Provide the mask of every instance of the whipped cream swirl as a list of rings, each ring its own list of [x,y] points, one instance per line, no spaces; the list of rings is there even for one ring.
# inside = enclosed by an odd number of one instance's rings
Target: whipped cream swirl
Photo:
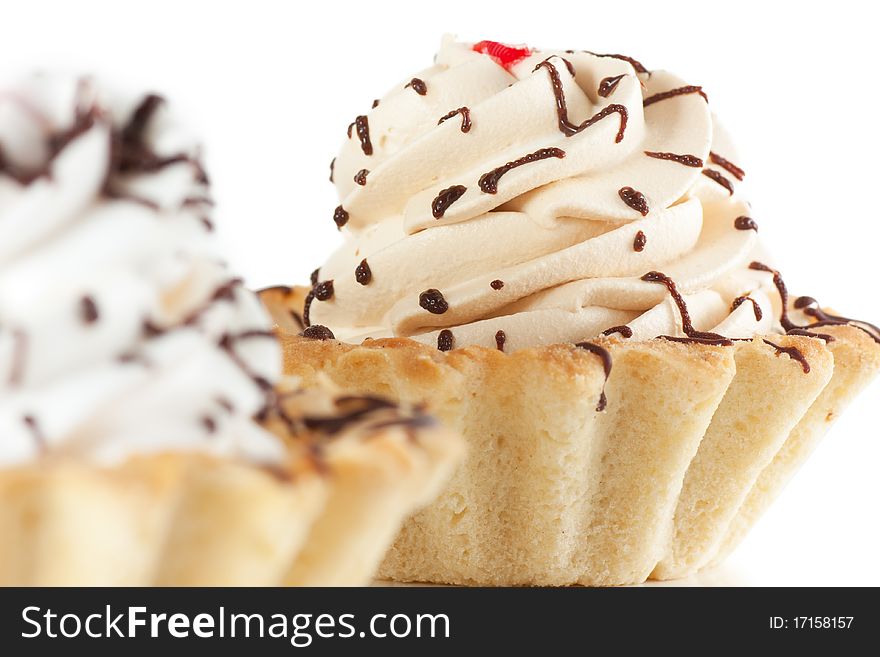
[[[161,97],[112,94],[91,81],[39,75],[0,90],[0,434],[0,465],[10,465],[44,457],[77,457],[107,464],[137,453],[192,450],[272,462],[284,457],[282,444],[253,421],[279,375],[280,353],[268,329],[269,321],[256,298],[229,274],[213,243],[208,182],[199,160],[199,147],[169,114]]]
[[[757,244],[757,226],[737,188],[744,175],[729,139],[713,117],[703,89],[662,70],[649,72],[631,58],[578,51],[524,51],[512,59],[509,48],[475,47],[446,38],[433,66],[391,90],[369,113],[356,119],[332,169],[341,204],[333,218],[348,233],[345,243],[320,269],[308,310],[308,321],[329,327],[339,339],[356,343],[367,337],[406,336],[442,349],[473,344],[509,350],[536,345],[586,340],[613,329],[624,338],[643,339],[706,331],[738,339],[778,331],[781,301],[769,272],[749,268],[751,261],[764,259]],[[671,280],[689,312],[690,328],[667,284]]]

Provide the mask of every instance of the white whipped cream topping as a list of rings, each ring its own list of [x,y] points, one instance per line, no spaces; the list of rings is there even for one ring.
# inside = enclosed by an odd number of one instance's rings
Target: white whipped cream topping
[[[451,329],[455,346],[474,344],[495,348],[497,331],[503,331],[507,350],[543,344],[587,340],[614,326],[628,324],[637,340],[661,335],[684,336],[680,314],[665,286],[640,280],[649,271],[660,271],[673,279],[686,302],[696,329],[738,338],[779,331],[780,300],[769,274],[748,269],[752,260],[763,260],[755,230],[736,229],[734,221],[750,212],[738,189],[740,176],[717,163],[710,152],[736,163],[737,154],[699,89],[652,101],[653,97],[689,84],[664,70],[640,74],[627,60],[583,52],[535,51],[510,67],[447,37],[432,67],[415,75],[424,83],[424,94],[402,81],[367,116],[370,149],[355,125],[334,163],[334,179],[347,219],[345,244],[320,268],[319,281],[333,280],[333,297],[310,303],[310,323],[327,325],[339,339],[356,343],[367,337],[406,336],[436,346],[441,330]],[[498,178],[496,194],[480,183],[482,175],[544,148],[565,152],[514,167]],[[598,119],[571,135],[562,131],[552,72],[556,71],[569,123],[576,128],[598,114]],[[437,315],[420,305],[420,294],[430,289],[439,290],[449,309]],[[455,185],[466,188],[439,218],[433,211],[434,198]],[[621,198],[624,187],[640,192],[648,206],[646,215]],[[372,276],[367,285],[356,281],[355,270],[365,258]],[[464,132],[461,113],[438,124],[440,118],[461,107],[468,108],[470,128]],[[646,152],[687,156],[686,162],[649,156]],[[620,76],[610,93],[599,95],[600,84]],[[749,296],[762,310],[757,314],[751,301],[731,308],[739,296]],[[626,123],[621,139],[621,108],[625,107]],[[644,249],[634,247],[638,235],[644,235]],[[724,176],[720,183],[705,174]]]
[[[283,457],[283,445],[251,418],[265,403],[266,389],[279,375],[281,357],[275,340],[265,334],[270,322],[255,296],[233,281],[217,254],[211,230],[209,188],[198,161],[198,146],[168,113],[164,103],[147,97],[114,95],[88,81],[40,75],[0,90],[0,392],[0,465],[11,465],[42,457],[77,457],[110,464],[136,453],[189,450],[274,462]]]

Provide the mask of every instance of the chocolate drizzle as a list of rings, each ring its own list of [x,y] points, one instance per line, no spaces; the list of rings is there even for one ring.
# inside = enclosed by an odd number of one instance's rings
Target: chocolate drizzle
[[[502,330],[498,330],[495,334],[496,349],[503,352],[506,340],[506,333]]]
[[[609,328],[602,332],[604,336],[609,336],[615,333],[620,334],[624,338],[632,338],[633,333],[632,329],[628,326],[624,325],[620,325]]]
[[[335,405],[340,410],[340,414],[326,417],[312,416],[303,416],[302,423],[307,429],[331,436],[339,433],[354,423],[362,419],[366,416],[380,410],[397,408],[392,402],[378,397],[363,395],[365,396],[346,395],[337,399]]]
[[[463,107],[450,111],[438,120],[438,125],[439,125],[459,114],[461,115],[461,124],[460,128],[462,133],[468,133],[472,126],[469,107]]]
[[[10,368],[8,376],[8,382],[9,386],[14,387],[20,385],[24,377],[25,365],[27,359],[28,345],[29,342],[27,334],[21,329],[15,329],[12,334],[14,344]]]
[[[441,351],[451,351],[454,347],[454,336],[451,330],[447,329],[442,329],[438,335],[437,342],[437,349]]]
[[[433,200],[431,205],[434,218],[438,219],[443,217],[448,208],[465,194],[468,189],[462,185],[454,185],[440,191],[437,196]]]
[[[364,115],[358,115],[355,120],[354,123],[349,126],[349,138],[351,135],[352,127],[354,127],[362,148],[363,153],[368,156],[373,155],[373,147],[370,138],[368,117]]]
[[[626,205],[640,213],[643,216],[647,216],[649,209],[646,197],[641,193],[631,187],[627,186],[620,189],[618,193],[620,197]]]
[[[742,296],[735,298],[731,305],[731,313],[747,301],[752,303],[754,314],[756,321],[760,321],[763,317],[763,311],[755,299],[748,296]]]
[[[575,344],[576,347],[589,351],[599,357],[602,363],[606,383],[610,375],[612,368],[612,360],[610,352],[604,348],[593,343],[585,341]],[[607,400],[604,385],[596,408],[597,413],[604,411],[607,405]]]
[[[568,117],[567,106],[562,84],[557,68],[549,60],[545,60],[536,66],[535,70],[542,67],[547,69],[555,98],[559,129],[567,137],[572,136],[591,126],[614,113],[618,113],[620,117],[620,126],[615,139],[616,144],[622,141],[624,136],[628,118],[628,111],[624,105],[616,104],[608,105],[592,117],[578,125],[572,124]]]
[[[47,451],[47,442],[46,437],[39,423],[33,415],[27,414],[22,417],[22,421],[29,431],[36,445],[38,453],[42,454]]]
[[[553,147],[549,148],[543,148],[517,159],[507,163],[482,175],[479,180],[479,186],[483,192],[491,194],[496,194],[499,179],[508,172],[513,169],[534,162],[550,158],[565,158],[565,152],[558,148]]]
[[[730,195],[733,195],[734,191],[733,185],[729,179],[719,172],[715,170],[706,168],[702,172],[703,175],[709,178],[726,189]]]
[[[633,250],[637,252],[642,252],[645,247],[647,242],[647,238],[644,232],[640,230],[637,233],[634,239],[633,246]]]
[[[817,328],[824,326],[849,325],[861,330],[871,337],[874,341],[880,343],[880,327],[865,321],[827,313],[818,307],[808,307],[803,309],[803,313],[818,320],[806,326],[800,328],[807,329]],[[819,336],[823,334],[815,334]]]
[[[723,168],[736,178],[737,180],[742,181],[745,176],[744,170],[718,154],[710,151],[709,156],[709,161]]]
[[[333,219],[339,230],[348,223],[349,219],[349,213],[344,209],[342,205],[338,205],[334,211]]]
[[[787,334],[798,335],[820,338],[827,341],[832,341],[834,336],[812,332],[812,329],[824,326],[832,326],[849,325],[862,331],[868,335],[876,342],[880,343],[880,328],[868,322],[827,313],[818,307],[818,303],[814,298],[806,296],[800,297],[794,301],[793,306],[807,315],[818,320],[805,326],[799,326],[793,323],[788,315],[788,294],[786,286],[779,272],[762,263],[755,261],[750,264],[749,269],[771,273],[781,301],[781,308],[780,324]]]
[[[85,296],[80,299],[80,315],[84,324],[90,324],[95,323],[99,318],[99,313],[97,305],[93,297],[89,296]]]
[[[758,233],[758,227],[755,221],[751,217],[745,216],[740,216],[735,219],[734,223],[734,227],[738,230],[752,230]]]
[[[787,288],[779,272],[771,267],[757,261],[753,261],[749,266],[749,269],[759,271],[767,272],[772,274],[774,284],[780,296],[781,304],[781,311],[780,324],[785,331],[798,328],[805,328],[798,326],[791,321],[788,315],[788,293]]]
[[[620,81],[626,75],[622,74],[621,75],[606,77],[600,81],[597,92],[600,97],[606,98],[614,92]]]
[[[795,347],[784,347],[765,339],[762,341],[772,347],[776,350],[776,355],[786,354],[791,358],[801,364],[804,374],[809,373],[811,369],[808,361],[801,351]]]
[[[270,331],[255,329],[240,332],[236,334],[226,333],[221,336],[217,344],[239,368],[266,396],[267,401],[272,395],[273,386],[268,380],[252,371],[248,365],[238,354],[235,347],[239,341],[260,338],[275,340],[274,334]]]
[[[702,96],[705,101],[708,102],[708,98],[701,86],[692,85],[688,85],[652,95],[643,100],[643,107],[647,107],[657,102],[684,95],[697,93]]]
[[[367,180],[367,176],[370,172],[366,169],[361,169],[354,175],[353,179],[356,184],[362,186],[366,185]]]
[[[649,73],[651,72],[637,60],[628,56],[620,54],[602,54],[589,51],[583,51],[589,54],[599,57],[605,57],[617,59],[628,62],[634,68],[637,73]]]
[[[311,327],[310,314],[311,306],[314,300],[325,301],[331,299],[334,293],[333,280],[314,283],[312,288],[304,300],[302,320],[306,327]]]
[[[364,286],[368,285],[372,279],[372,273],[366,258],[361,261],[361,263],[355,268],[355,278],[358,283]]]
[[[121,191],[114,184],[120,174],[153,173],[173,164],[186,163],[193,167],[197,182],[207,184],[207,177],[199,161],[183,153],[166,156],[157,155],[145,142],[146,129],[153,115],[164,100],[154,93],[145,96],[126,123],[119,128],[112,127],[110,135],[110,157],[105,177],[100,190],[106,198],[124,200],[138,203],[153,210],[159,210],[159,205],[152,200]],[[83,89],[87,88],[87,83],[81,82],[78,90],[73,124],[65,130],[48,134],[45,139],[49,157],[36,171],[23,171],[8,160],[0,148],[0,174],[11,177],[22,185],[30,184],[39,178],[50,176],[53,163],[66,146],[90,130],[99,122],[107,122],[108,118],[96,104],[85,106],[82,100]]]
[[[328,327],[321,325],[313,325],[305,328],[300,335],[305,338],[323,341],[336,339],[333,333]]]
[[[813,332],[806,329],[792,329],[786,332],[786,335],[795,335],[813,338],[821,339],[827,343],[836,341],[833,335]]]
[[[116,174],[151,173],[175,164],[185,163],[193,167],[196,180],[203,184],[208,184],[207,176],[200,162],[183,153],[166,156],[159,156],[145,144],[147,127],[158,108],[165,102],[163,98],[153,93],[145,96],[132,114],[126,125],[111,135],[110,166],[103,187],[103,192],[108,198],[128,200],[156,210],[160,206],[153,201],[145,198],[131,195],[116,188],[113,183]]]
[[[668,336],[658,336],[663,339],[679,342],[692,342],[720,346],[729,346],[733,344],[731,340],[717,333],[697,331],[693,326],[686,303],[673,280],[661,272],[653,271],[641,276],[642,281],[657,283],[664,285],[678,308],[682,324],[682,329],[687,337],[683,338]]]
[[[690,154],[677,154],[669,152],[658,152],[644,151],[645,155],[658,159],[671,161],[690,167],[698,168],[703,167],[704,161],[700,158]]]
[[[492,289],[497,291],[502,289],[504,286],[504,282],[498,279],[496,279],[490,282],[490,286]]]
[[[413,78],[410,82],[405,85],[405,88],[412,88],[417,94],[422,96],[426,95],[427,91],[427,86],[423,79],[417,78]]]
[[[447,311],[449,307],[447,302],[439,290],[432,288],[421,293],[419,297],[419,305],[424,309],[433,314],[443,314]]]

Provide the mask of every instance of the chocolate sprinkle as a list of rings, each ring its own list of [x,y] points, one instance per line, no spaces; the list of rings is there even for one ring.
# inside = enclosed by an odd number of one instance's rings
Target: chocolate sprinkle
[[[405,88],[411,88],[418,94],[422,96],[426,95],[427,91],[427,86],[425,82],[421,79],[417,78],[413,78],[410,82],[405,85]]]
[[[603,335],[609,336],[615,333],[619,333],[623,338],[631,338],[633,334],[632,330],[629,326],[623,325],[612,327],[603,331]]]
[[[751,218],[747,216],[740,216],[735,219],[734,225],[737,230],[752,230],[758,233],[758,227],[755,221]]]
[[[366,185],[367,176],[370,172],[366,169],[360,169],[355,175],[353,179],[356,184],[362,186]]]
[[[606,98],[614,92],[620,81],[626,75],[622,74],[621,75],[606,77],[601,80],[597,92],[600,97]]]
[[[440,191],[436,198],[434,198],[431,205],[433,216],[437,219],[442,218],[448,208],[465,194],[467,188],[462,185],[454,185]]]
[[[334,210],[333,219],[339,230],[346,225],[349,220],[349,213],[340,205]]]
[[[472,126],[469,107],[461,107],[451,111],[438,120],[438,125],[442,124],[445,121],[459,114],[461,115],[461,126],[460,128],[462,133],[468,133]]]
[[[374,99],[373,104],[372,102],[371,108],[374,109],[379,106],[380,102],[380,99]]]
[[[673,98],[679,96],[696,93],[700,94],[707,103],[708,98],[701,86],[689,85],[652,95],[643,100],[643,107],[647,107],[657,102]]]
[[[733,300],[731,307],[731,313],[747,301],[751,302],[753,309],[756,321],[760,321],[763,317],[763,312],[760,305],[758,304],[756,300],[748,296],[740,296]]]
[[[312,286],[314,286],[318,283],[320,272],[320,268],[316,268],[311,274],[310,277],[310,281]]]
[[[330,173],[329,180],[332,184],[334,181],[334,175],[336,158],[331,159],[330,168]]]
[[[208,434],[214,434],[217,428],[216,421],[211,417],[206,415],[201,418],[201,422],[204,428]]]
[[[585,341],[574,345],[579,348],[584,349],[598,356],[602,362],[606,383],[610,375],[612,368],[612,359],[610,353],[605,348],[590,342]],[[607,400],[603,384],[603,388],[596,409],[597,413],[604,411],[607,405]]]
[[[640,230],[637,233],[634,239],[633,246],[633,250],[637,252],[642,252],[646,246],[647,240],[646,236],[644,232]]]
[[[316,324],[305,328],[301,334],[302,337],[310,339],[323,341],[335,339],[335,336],[331,330],[325,326]]]
[[[776,355],[778,356],[784,353],[794,360],[800,363],[805,374],[810,372],[811,368],[807,360],[801,351],[795,347],[783,347],[765,339],[763,341],[772,347],[776,350]]]
[[[353,125],[360,141],[362,150],[365,155],[369,156],[373,154],[373,147],[370,138],[368,117],[364,115],[358,115]],[[349,128],[349,137],[351,133],[351,125]]]
[[[622,104],[612,104],[605,107],[592,117],[577,125],[571,123],[568,117],[566,100],[557,68],[549,60],[545,60],[536,66],[535,70],[542,67],[547,69],[551,82],[556,104],[558,123],[559,130],[567,137],[572,136],[591,126],[610,115],[617,112],[620,117],[620,125],[615,140],[616,144],[623,140],[628,118],[628,109]]]
[[[506,333],[502,330],[498,330],[495,334],[496,349],[503,352],[506,341]]]
[[[365,286],[371,282],[372,278],[372,273],[366,258],[361,261],[361,263],[355,268],[355,278],[358,283]]]
[[[721,173],[712,169],[704,169],[701,173],[726,189],[731,196],[734,192],[733,184]]]
[[[90,296],[83,296],[80,301],[80,314],[83,322],[87,324],[91,324],[97,321],[99,317],[99,313],[97,305],[94,299]]]
[[[331,299],[334,295],[334,289],[333,280],[327,280],[317,284],[314,288],[314,297],[319,301],[326,301]]]
[[[698,168],[703,167],[703,160],[696,156],[689,154],[678,154],[667,152],[658,152],[644,151],[645,155],[658,159],[672,161],[690,167]]]
[[[626,205],[640,213],[643,216],[647,215],[649,211],[647,200],[645,196],[631,187],[627,186],[620,189],[618,193],[620,197]]]
[[[550,158],[565,158],[565,152],[558,148],[553,147],[549,148],[543,148],[517,159],[507,163],[482,175],[479,180],[479,186],[483,192],[491,194],[496,194],[499,179],[508,172],[513,169],[534,162]]]
[[[496,280],[491,281],[490,286],[493,290],[501,290],[504,286],[504,282],[498,279],[494,279]]]
[[[441,351],[451,351],[454,347],[454,336],[451,330],[445,329],[442,329],[438,335],[437,342],[437,349]]]
[[[721,167],[734,176],[737,180],[742,181],[745,176],[744,170],[718,154],[710,151],[709,156],[710,162],[711,162]]]
[[[432,288],[421,293],[419,297],[419,305],[424,309],[433,314],[441,314],[446,313],[449,307],[447,302],[439,290]]]

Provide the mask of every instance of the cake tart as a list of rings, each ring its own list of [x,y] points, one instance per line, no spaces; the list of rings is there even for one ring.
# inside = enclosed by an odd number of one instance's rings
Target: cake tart
[[[470,452],[441,497],[406,523],[379,571],[394,580],[484,585],[623,584],[685,576],[722,559],[732,550],[852,398],[875,376],[880,365],[880,330],[823,309],[810,297],[790,298],[782,276],[757,241],[759,227],[741,189],[746,174],[702,87],[620,55],[513,47],[493,42],[461,43],[446,38],[433,66],[405,80],[354,121],[330,172],[341,202],[332,215],[346,241],[314,274],[307,288],[272,288],[261,293],[281,334],[286,370],[308,385],[326,375],[345,389],[422,403],[467,440]]]
[[[0,585],[200,585],[363,584],[369,582],[379,558],[403,517],[428,499],[459,454],[460,440],[430,423],[420,411],[373,399],[357,414],[349,409],[356,401],[327,390],[304,393],[288,403],[294,383],[281,380],[279,348],[262,305],[223,264],[213,240],[210,191],[197,144],[181,129],[159,96],[117,94],[90,80],[41,75],[10,86],[0,96],[0,424]],[[360,507],[373,513],[354,522],[338,501],[353,490],[363,496]],[[320,557],[344,559],[331,569]]]

